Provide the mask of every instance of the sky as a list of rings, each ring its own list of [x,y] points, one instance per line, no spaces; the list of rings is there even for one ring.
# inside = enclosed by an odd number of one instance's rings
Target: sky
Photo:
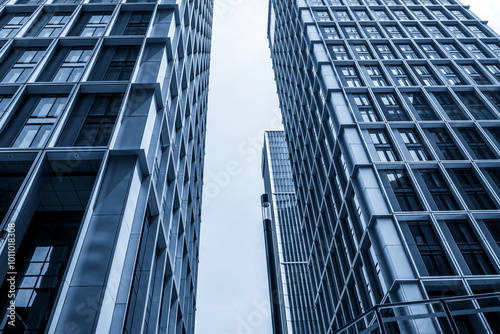
[[[260,202],[260,195],[264,192],[261,174],[261,155],[264,130],[282,130],[281,120],[267,39],[267,24],[268,0],[215,0],[212,46],[210,86],[208,111],[200,253],[196,323],[196,334],[272,334],[267,281],[266,264]],[[463,5],[471,5],[471,10],[484,20],[490,20],[490,26],[500,33],[500,0],[462,0]]]

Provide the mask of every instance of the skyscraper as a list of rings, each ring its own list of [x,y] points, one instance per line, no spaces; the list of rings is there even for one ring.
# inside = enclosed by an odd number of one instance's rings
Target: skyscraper
[[[61,0],[9,0],[0,3],[0,219],[2,223],[0,235],[1,333],[194,333],[202,183],[204,158],[213,0],[120,1],[116,0],[65,1]]]
[[[498,304],[498,299],[478,298],[479,294],[499,292],[500,254],[500,43],[499,36],[465,6],[454,0],[270,0],[268,34],[279,97],[291,159],[300,217],[304,231],[313,299],[321,333],[356,332],[436,333],[441,332],[499,332],[500,314],[484,307]]]
[[[265,193],[262,197],[264,228],[270,294],[271,314],[274,334],[313,333],[317,332],[315,317],[313,312],[311,294],[307,271],[307,258],[302,235],[290,162],[284,131],[266,131],[264,137],[264,143],[262,161],[262,174],[264,182]]]

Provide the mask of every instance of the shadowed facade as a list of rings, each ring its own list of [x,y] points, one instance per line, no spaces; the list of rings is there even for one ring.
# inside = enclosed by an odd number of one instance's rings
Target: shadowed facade
[[[1,314],[0,333],[194,333],[199,246],[201,205],[213,4],[212,0],[112,1],[11,0],[0,3],[0,220],[0,275],[3,283],[0,294]],[[8,234],[15,227],[15,322],[9,324],[8,296],[10,271],[8,265],[9,245]]]

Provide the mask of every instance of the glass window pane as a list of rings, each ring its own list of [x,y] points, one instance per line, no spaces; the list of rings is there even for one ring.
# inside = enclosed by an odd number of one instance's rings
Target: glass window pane
[[[21,132],[17,138],[12,146],[15,147],[25,148],[30,147],[34,139],[37,134],[40,127],[39,125],[26,125],[21,131]]]
[[[447,225],[464,259],[473,275],[492,275],[497,273],[491,261],[487,255],[468,221],[446,221]]]

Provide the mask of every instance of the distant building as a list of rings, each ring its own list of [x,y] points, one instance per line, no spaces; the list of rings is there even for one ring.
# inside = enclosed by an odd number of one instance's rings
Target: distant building
[[[202,189],[213,0],[163,0],[159,1],[117,0],[8,0],[0,2],[0,274],[2,284],[0,294],[0,333],[158,333],[181,334],[194,333]],[[15,310],[9,308],[15,299]],[[15,298],[8,294],[15,290]]]
[[[271,307],[274,333],[303,334],[317,333],[307,273],[307,254],[304,244],[301,229],[301,222],[298,212],[291,168],[287,146],[284,132],[280,131],[265,131],[262,164],[262,173],[265,189],[265,193],[262,197],[264,226],[266,246]]]
[[[350,325],[349,333],[384,331],[391,333],[432,333],[458,331],[462,333],[497,333],[500,326],[500,314],[484,307],[499,304],[497,299],[482,299],[472,302],[478,294],[500,292],[500,37],[466,7],[454,0],[270,0],[268,33],[280,103],[291,161],[300,220],[303,228],[312,293],[320,333],[337,333]],[[461,295],[462,301],[447,301],[447,308],[433,300]],[[416,305],[393,305],[418,300]],[[467,310],[470,315],[457,315],[459,309]],[[373,306],[388,305],[370,313]],[[354,320],[365,312],[370,316]]]

